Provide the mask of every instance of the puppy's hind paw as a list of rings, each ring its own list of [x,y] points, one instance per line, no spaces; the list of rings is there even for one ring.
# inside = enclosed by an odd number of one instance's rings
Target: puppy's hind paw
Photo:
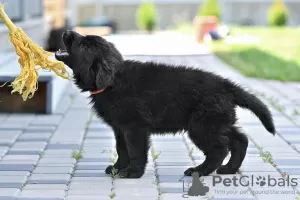
[[[184,173],[185,176],[193,176],[191,175],[195,172],[195,168],[191,167],[192,168],[188,168]]]

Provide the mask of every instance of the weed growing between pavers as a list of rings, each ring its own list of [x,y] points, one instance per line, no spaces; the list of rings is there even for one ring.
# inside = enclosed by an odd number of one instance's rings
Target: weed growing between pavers
[[[116,196],[116,194],[114,192],[110,194],[107,196],[111,199],[115,198]]]
[[[72,102],[75,98],[77,96],[74,94],[70,94],[69,97]]]
[[[284,112],[285,110],[285,108],[278,103],[278,100],[273,97],[268,97],[268,99],[271,105],[280,112]]]
[[[72,155],[73,158],[77,161],[83,158],[83,156],[81,152],[79,151],[74,151]]]
[[[161,153],[162,152],[158,153],[155,153],[154,149],[153,151],[152,149],[151,154],[152,156],[154,161],[158,159]]]
[[[194,147],[192,147],[189,151],[189,155],[191,158],[194,151]]]
[[[262,97],[269,101],[269,102],[271,105],[272,106],[278,111],[280,112],[284,112],[285,110],[285,108],[281,105],[279,104],[277,99],[273,97],[269,97],[265,94],[257,91],[253,92],[258,96]]]
[[[273,166],[275,167],[276,165],[274,162],[272,155],[269,151],[264,151],[262,146],[258,146],[258,149],[260,153],[260,157],[262,158],[264,162],[269,163]]]
[[[158,185],[158,181],[156,177],[155,178],[152,183],[155,185]]]
[[[300,115],[300,111],[298,111],[295,107],[293,110],[292,116],[299,116]]]
[[[111,174],[110,174],[113,180],[120,178],[118,170],[119,169],[113,168]]]

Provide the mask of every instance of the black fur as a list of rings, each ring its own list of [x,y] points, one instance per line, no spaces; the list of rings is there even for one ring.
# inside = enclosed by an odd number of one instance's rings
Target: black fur
[[[114,166],[110,166],[106,169],[106,173],[110,173],[113,167],[119,169],[121,177],[140,178],[144,173],[147,161],[147,154],[149,147],[149,140],[150,134],[163,134],[170,133],[174,134],[182,130],[187,131],[188,135],[197,147],[205,153],[206,159],[201,165],[186,170],[185,175],[191,175],[195,170],[201,175],[208,175],[217,169],[217,173],[224,174],[236,173],[245,157],[249,139],[235,125],[237,121],[235,107],[239,106],[250,110],[255,113],[269,132],[275,135],[275,129],[272,117],[267,107],[258,99],[230,81],[214,74],[197,69],[192,69],[185,66],[175,66],[150,62],[143,63],[138,61],[124,60],[114,45],[97,36],[83,36],[71,31],[66,31],[63,36],[64,43],[67,48],[67,52],[56,52],[56,58],[65,62],[74,72],[75,82],[82,91],[91,91],[105,89],[102,93],[91,95],[93,106],[98,116],[111,126],[115,134],[118,159]],[[227,155],[231,150],[231,160],[224,166],[220,166]]]

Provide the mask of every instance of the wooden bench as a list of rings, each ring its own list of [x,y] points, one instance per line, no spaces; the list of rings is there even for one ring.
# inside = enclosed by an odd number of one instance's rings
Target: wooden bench
[[[6,82],[8,82],[4,87],[0,87],[0,113],[34,113],[49,114],[53,113],[61,97],[64,92],[69,81],[62,78],[58,76],[53,72],[48,72],[43,70],[39,70],[38,89],[34,94],[33,98],[23,101],[22,96],[17,93],[11,94],[12,89],[9,85],[20,73],[20,66],[18,62],[18,56],[14,53],[0,53],[0,85],[2,85]]]

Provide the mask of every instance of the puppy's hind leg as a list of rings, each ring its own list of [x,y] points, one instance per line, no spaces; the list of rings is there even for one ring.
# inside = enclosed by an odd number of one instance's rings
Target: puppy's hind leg
[[[188,176],[192,176],[193,172],[198,172],[200,176],[206,176],[210,174],[215,171],[218,167],[220,167],[223,161],[227,155],[228,154],[228,150],[227,145],[223,145],[225,144],[221,141],[226,141],[227,143],[228,138],[225,137],[227,136],[216,135],[215,138],[210,138],[206,140],[205,141],[207,144],[203,144],[204,141],[203,141],[199,141],[199,139],[192,136],[189,131],[189,135],[191,139],[198,148],[202,150],[206,156],[204,162],[196,167],[192,167],[188,169],[184,172],[184,175]],[[193,133],[191,134],[197,134],[195,133],[191,132]],[[208,144],[212,146],[210,146],[209,148]]]
[[[196,167],[187,169],[184,173],[187,176],[191,176],[193,172],[198,172],[200,176],[206,176],[210,174],[220,167],[228,152],[229,139],[227,135],[227,131],[229,130],[228,125],[231,121],[227,117],[220,114],[211,112],[206,114],[202,112],[203,113],[195,114],[191,120],[189,126],[188,134],[190,138],[197,147],[202,150],[206,157],[203,163]]]
[[[121,130],[117,128],[113,128],[116,142],[116,148],[118,156],[117,162],[113,164],[115,165],[110,165],[106,168],[105,173],[107,174],[111,174],[114,168],[115,169],[119,171],[127,167],[129,164],[129,157],[127,149],[127,147],[124,134]]]
[[[237,172],[241,165],[246,155],[248,144],[248,140],[247,136],[243,133],[239,131],[237,127],[232,127],[229,136],[231,138],[229,147],[231,152],[231,157],[228,163],[225,165],[218,168],[217,171],[218,174],[233,174]]]

